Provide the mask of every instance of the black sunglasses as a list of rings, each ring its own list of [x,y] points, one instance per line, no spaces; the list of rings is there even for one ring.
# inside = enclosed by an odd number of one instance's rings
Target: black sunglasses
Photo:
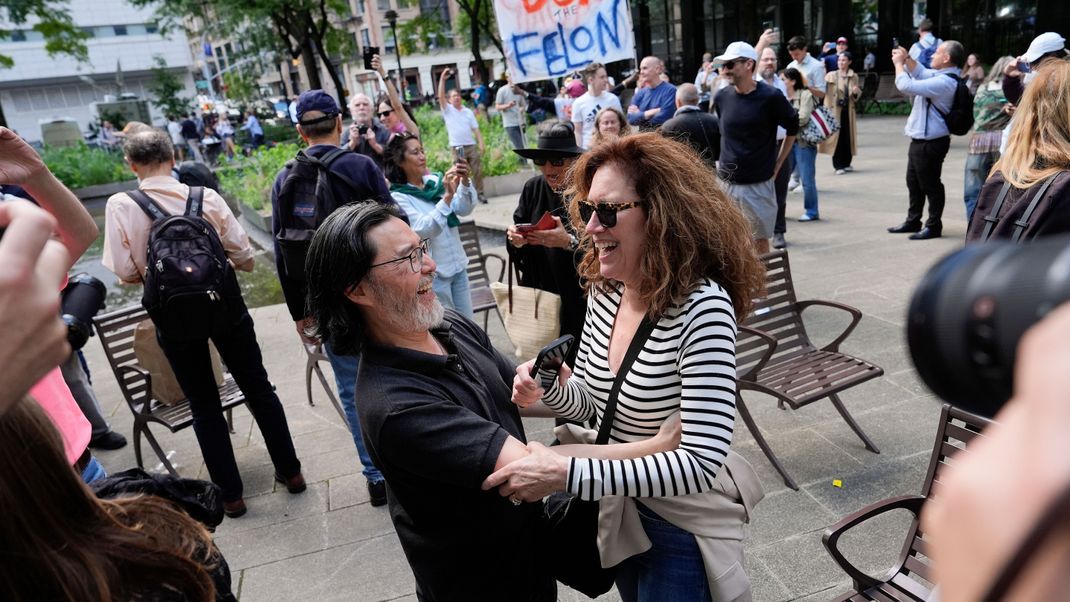
[[[393,110],[388,110],[377,113],[379,114],[376,115],[381,118],[391,115],[393,112]]]
[[[578,207],[581,218],[585,223],[589,223],[592,215],[597,214],[600,224],[606,228],[612,228],[616,226],[617,222],[617,213],[620,211],[637,207],[642,205],[642,201],[636,201],[625,203],[604,203],[592,204],[585,201],[580,201]]]
[[[548,163],[555,167],[560,167],[566,164],[567,159],[563,158],[557,158],[555,159],[532,159],[533,164],[537,166],[543,166]]]

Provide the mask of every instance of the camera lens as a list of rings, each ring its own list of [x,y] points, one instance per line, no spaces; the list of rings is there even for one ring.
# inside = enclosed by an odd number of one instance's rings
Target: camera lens
[[[992,417],[1012,394],[1014,364],[1018,342],[1026,330],[1060,304],[1070,298],[1070,237],[1056,237],[1025,245],[998,242],[968,247],[945,257],[930,269],[916,289],[908,312],[907,337],[911,356],[921,378],[936,394],[954,405],[985,416]]]

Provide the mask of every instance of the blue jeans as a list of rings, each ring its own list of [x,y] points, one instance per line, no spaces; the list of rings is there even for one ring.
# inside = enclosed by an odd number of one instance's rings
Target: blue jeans
[[[378,482],[384,480],[383,476],[373,462],[365,446],[357,413],[355,397],[355,387],[359,365],[359,356],[335,355],[327,344],[324,344],[324,351],[328,358],[335,376],[335,380],[340,401],[350,426],[353,438],[363,469],[363,474],[369,482]]]
[[[96,458],[91,456],[90,460],[87,464],[81,475],[82,480],[87,484],[90,484],[97,480],[108,477],[106,471]]]
[[[819,217],[818,202],[818,193],[816,187],[816,164],[817,148],[812,146],[805,146],[796,142],[793,153],[804,191],[804,203],[805,215],[814,218]]]
[[[967,221],[969,222],[976,206],[980,191],[992,167],[999,156],[998,150],[989,153],[979,154],[968,154],[965,165],[964,186],[964,199]]]
[[[694,535],[666,521],[637,501],[641,523],[653,546],[645,552],[630,558],[619,565],[616,581],[617,588],[623,602],[648,602],[658,600],[671,600],[675,602],[698,601],[711,601],[712,597],[701,556]]]
[[[467,272],[462,271],[452,276],[444,277],[437,273],[433,285],[433,289],[437,297],[444,307],[454,310],[469,318],[474,318],[471,300],[470,287]]]

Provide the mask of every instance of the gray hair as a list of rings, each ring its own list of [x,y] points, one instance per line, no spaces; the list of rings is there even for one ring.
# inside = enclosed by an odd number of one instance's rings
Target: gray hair
[[[953,40],[949,40],[944,42],[945,48],[950,60],[956,67],[961,68],[965,66],[966,54],[964,46],[960,42]]]
[[[149,131],[142,131],[127,137],[123,144],[124,155],[131,164],[150,166],[174,162],[174,152],[172,140],[168,134],[160,130],[153,129]]]
[[[691,83],[684,83],[677,87],[676,98],[682,106],[697,106],[700,100],[700,96],[697,87]]]

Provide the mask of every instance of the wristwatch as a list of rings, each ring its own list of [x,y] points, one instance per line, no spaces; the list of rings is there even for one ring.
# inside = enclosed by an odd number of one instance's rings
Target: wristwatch
[[[569,249],[575,251],[578,247],[578,240],[574,233],[568,232],[569,240]]]

